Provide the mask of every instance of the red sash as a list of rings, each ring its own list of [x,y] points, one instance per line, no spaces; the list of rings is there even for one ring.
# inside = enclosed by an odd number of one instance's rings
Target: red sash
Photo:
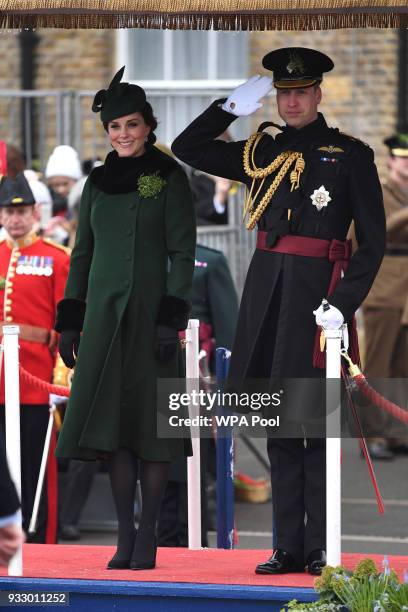
[[[263,231],[258,231],[257,240],[257,248],[263,250],[294,255],[329,259],[328,261],[334,263],[332,274],[327,295],[330,296],[334,291],[341,278],[341,274],[347,270],[348,265],[351,255],[351,241],[327,240],[302,236],[288,235],[278,238],[274,246],[270,247],[266,246],[267,232]],[[360,363],[357,330],[355,317],[354,315],[351,322],[349,354],[354,363]],[[316,332],[313,356],[313,366],[324,369],[326,360],[325,351],[320,351],[320,338],[321,330],[317,327]]]

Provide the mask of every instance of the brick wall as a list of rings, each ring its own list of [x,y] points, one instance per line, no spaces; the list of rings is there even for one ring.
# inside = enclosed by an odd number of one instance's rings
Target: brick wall
[[[374,148],[381,173],[385,170],[386,152],[382,139],[394,131],[396,123],[397,89],[397,58],[398,36],[396,30],[372,30],[337,30],[318,32],[260,32],[251,34],[250,51],[250,73],[264,73],[261,64],[262,56],[271,49],[291,45],[315,47],[331,56],[336,67],[324,80],[322,110],[330,124],[367,142]],[[81,89],[97,90],[108,83],[114,68],[115,32],[111,30],[67,30],[39,29],[40,42],[36,50],[37,64],[36,85],[38,89],[74,90]],[[89,112],[91,98],[84,99],[81,104],[83,140],[73,140],[73,122],[58,133],[56,122],[56,104],[54,99],[48,98],[41,104],[37,104],[36,137],[44,159],[59,140],[75,142],[84,158],[97,154],[104,156],[107,149],[106,140],[98,117]],[[3,30],[0,36],[0,54],[5,60],[0,65],[0,89],[20,89],[19,40],[17,34]],[[21,119],[19,105],[0,97],[0,138],[21,143]],[[272,99],[267,106],[255,115],[253,127],[268,119],[279,120]]]
[[[74,30],[40,29],[36,31],[39,37],[39,42],[35,50],[36,64],[36,90],[59,90],[72,91],[88,89],[94,92],[108,84],[112,75],[115,45],[114,40],[115,32],[111,30]],[[41,157],[40,162],[42,167],[55,145],[66,141],[77,145],[84,159],[98,154],[104,156],[106,152],[106,139],[98,116],[90,112],[91,98],[83,99],[80,105],[82,115],[83,139],[74,141],[73,120],[59,125],[56,120],[58,104],[63,105],[63,101],[58,102],[55,97],[49,96],[36,103],[35,125],[36,129],[37,152]],[[20,89],[20,62],[19,35],[9,32],[5,32],[0,38],[0,54],[8,60],[0,64],[0,89]],[[20,106],[15,100],[11,103],[9,98],[0,98],[0,138],[15,142],[18,146],[22,145]]]
[[[313,47],[329,55],[333,60],[335,67],[325,78],[322,85],[323,97],[320,109],[324,114],[329,125],[336,126],[345,132],[360,138],[374,148],[380,174],[385,174],[387,150],[382,143],[383,139],[395,130],[397,109],[398,65],[398,30],[356,30],[336,30],[317,32],[267,32],[251,34],[251,73],[271,74],[262,68],[261,62],[263,55],[275,48],[290,46]],[[272,99],[257,113],[254,127],[268,118],[280,122]]]

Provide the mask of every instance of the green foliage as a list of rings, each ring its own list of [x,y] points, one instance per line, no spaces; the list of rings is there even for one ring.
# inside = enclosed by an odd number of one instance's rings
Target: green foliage
[[[300,603],[295,600],[290,601],[281,612],[289,611],[326,612],[393,612],[408,611],[408,584],[401,584],[395,572],[390,570],[388,560],[384,556],[384,569],[383,573],[378,573],[374,562],[370,559],[364,559],[358,564],[353,573],[342,566],[324,568],[321,576],[315,580],[315,588],[320,597],[317,602],[309,603]]]
[[[166,184],[166,182],[163,178],[158,175],[158,172],[150,175],[146,175],[142,174],[138,179],[138,190],[141,197],[146,198],[156,198],[162,190]]]
[[[319,601],[311,603],[300,603],[295,600],[293,600],[287,604],[286,608],[281,610],[281,612],[285,612],[285,610],[291,610],[296,612],[300,611],[315,612],[340,612],[345,609],[341,604],[337,604],[333,602],[329,602]]]

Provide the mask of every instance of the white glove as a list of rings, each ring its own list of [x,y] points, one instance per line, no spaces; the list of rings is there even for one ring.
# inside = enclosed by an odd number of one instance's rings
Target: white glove
[[[317,310],[313,311],[316,321],[316,325],[320,326],[324,329],[332,330],[339,329],[344,322],[344,318],[340,310],[335,307],[331,305],[324,299],[324,303],[321,304]],[[323,309],[326,303],[330,307],[326,310]]]
[[[247,116],[259,109],[263,105],[258,101],[268,94],[272,89],[272,79],[265,76],[255,75],[234,90],[230,95],[225,103],[220,107],[225,111],[235,115],[236,116]]]

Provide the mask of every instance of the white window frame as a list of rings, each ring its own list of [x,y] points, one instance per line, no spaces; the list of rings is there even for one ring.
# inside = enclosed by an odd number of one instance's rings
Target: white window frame
[[[137,84],[144,88],[150,97],[161,96],[166,96],[167,100],[165,122],[165,142],[170,143],[172,139],[171,126],[173,101],[179,97],[197,94],[201,92],[212,98],[225,97],[236,87],[244,82],[247,78],[239,79],[215,79],[217,70],[217,51],[218,41],[217,32],[212,30],[208,32],[210,40],[206,79],[200,79],[182,80],[173,78],[172,48],[173,40],[170,30],[164,30],[164,37],[164,79],[138,80]],[[121,29],[116,31],[116,49],[115,58],[116,70],[125,65],[128,59],[127,51],[129,30]],[[127,79],[125,70],[124,80]],[[129,78],[129,82],[135,82]]]

